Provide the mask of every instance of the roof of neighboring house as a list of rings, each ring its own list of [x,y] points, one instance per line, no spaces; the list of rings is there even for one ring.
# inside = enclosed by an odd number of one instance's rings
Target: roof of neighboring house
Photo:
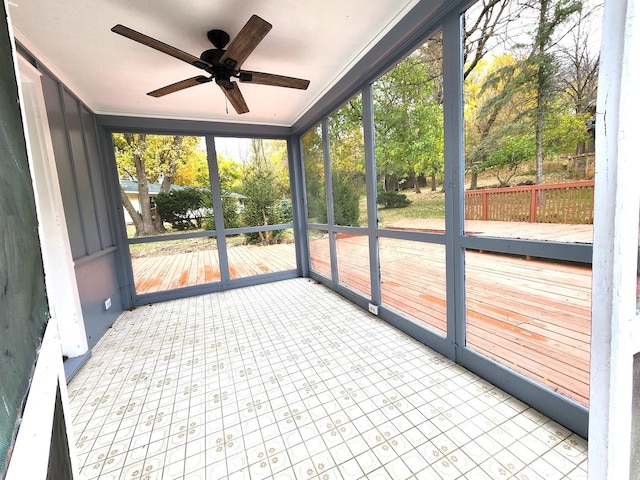
[[[121,179],[120,184],[126,194],[138,194],[138,182],[135,180],[125,180]],[[149,183],[148,186],[149,195],[156,195],[160,193],[161,183]],[[226,192],[223,196],[239,199],[243,199],[247,196],[233,192]],[[178,185],[172,185],[170,186],[170,190],[181,190],[192,187]],[[195,187],[198,188],[204,188],[202,187]]]
[[[138,194],[138,182],[135,180],[126,180],[120,179],[120,185],[122,186],[125,193]],[[148,183],[148,190],[150,195],[156,195],[160,193],[161,183]],[[169,190],[181,190],[189,187],[178,185],[171,185]]]

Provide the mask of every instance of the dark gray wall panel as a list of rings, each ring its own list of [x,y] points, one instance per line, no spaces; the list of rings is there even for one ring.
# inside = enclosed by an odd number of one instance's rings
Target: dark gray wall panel
[[[115,245],[114,237],[109,219],[109,204],[107,193],[105,186],[105,176],[106,169],[102,169],[102,162],[99,153],[99,149],[95,126],[94,115],[84,105],[82,108],[82,122],[84,131],[87,156],[91,173],[91,182],[95,204],[95,213],[102,249],[104,249]]]
[[[79,295],[90,349],[122,311],[122,304],[117,276],[115,238],[109,211],[110,199],[105,181],[105,170],[100,154],[94,114],[44,67],[34,60],[42,74],[44,95],[61,190],[65,214],[75,268]],[[105,298],[111,298],[112,306],[107,312],[104,308]]]
[[[104,333],[113,323],[122,310],[122,304],[120,296],[115,264],[116,260],[115,250],[109,253],[88,259],[77,264],[75,269],[88,343],[90,349],[94,346]],[[104,301],[110,297],[112,304],[110,310],[105,310]]]
[[[63,95],[67,129],[71,148],[71,158],[74,170],[77,190],[80,201],[79,205],[86,246],[86,253],[91,254],[101,250],[100,240],[95,212],[95,203],[93,197],[92,184],[88,158],[85,148],[83,128],[78,101],[65,90]]]
[[[49,75],[43,74],[42,81],[48,120],[55,157],[57,170],[59,179],[67,226],[73,258],[80,258],[87,254],[84,241],[79,204],[79,200],[77,195],[74,174],[69,147],[59,83]]]

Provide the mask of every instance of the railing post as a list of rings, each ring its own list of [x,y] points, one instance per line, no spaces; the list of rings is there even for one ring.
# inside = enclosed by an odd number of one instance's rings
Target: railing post
[[[530,202],[529,223],[535,223],[537,219],[537,206],[538,186],[532,186],[530,196]]]
[[[484,220],[488,220],[488,196],[486,190],[482,190],[482,219]]]

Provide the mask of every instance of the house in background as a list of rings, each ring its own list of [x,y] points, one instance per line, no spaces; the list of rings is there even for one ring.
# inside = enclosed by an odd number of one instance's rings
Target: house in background
[[[442,29],[447,45],[460,45],[460,12],[472,2],[407,1],[394,25],[380,24],[370,34],[367,53],[351,52],[349,69],[333,83],[325,83],[308,105],[298,106],[289,123],[273,124],[274,108],[246,123],[219,117],[214,121],[163,116],[133,116],[131,111],[117,115],[105,113],[106,106],[85,104],[82,91],[72,90],[61,68],[42,55],[18,25],[23,5],[14,5],[17,45],[7,15],[0,20],[2,119],[0,185],[13,185],[14,200],[30,190],[24,175],[16,179],[14,165],[24,173],[29,159],[34,185],[33,211],[37,209],[45,279],[34,269],[23,273],[23,281],[46,282],[49,313],[43,312],[44,294],[23,302],[19,289],[5,287],[0,321],[27,325],[35,314],[35,327],[21,332],[28,355],[15,385],[1,377],[3,401],[14,386],[27,398],[24,410],[8,409],[9,419],[0,423],[7,478],[65,478],[73,468],[74,450],[66,400],[65,377],[81,366],[95,344],[125,308],[171,296],[136,298],[126,257],[127,243],[122,225],[115,164],[108,139],[113,131],[139,129],[203,134],[210,145],[217,134],[287,139],[297,202],[295,208],[298,269],[270,279],[310,276],[305,239],[304,197],[300,137],[320,122],[326,130],[326,116],[359,89],[367,91],[373,78],[433,31]],[[593,296],[590,406],[588,414],[589,448],[589,470],[593,478],[614,480],[639,475],[640,419],[638,413],[640,376],[636,296],[639,197],[636,180],[640,175],[630,131],[636,113],[631,111],[637,81],[640,36],[634,23],[638,2],[605,0],[600,95],[597,111],[596,218],[593,252]],[[460,51],[447,50],[447,87],[459,92]],[[454,132],[462,127],[461,99],[448,99],[445,131]],[[516,378],[487,363],[482,366],[486,376],[506,389]],[[536,393],[530,401],[563,413],[566,405],[552,395]],[[15,247],[8,240],[12,224],[4,220],[0,225],[5,251]],[[459,130],[455,138],[447,137],[445,152],[459,152],[462,141]],[[464,350],[464,345],[457,345],[453,356],[464,364]],[[25,215],[26,229],[35,232],[35,220]],[[93,60],[73,58],[75,66],[86,67]],[[125,98],[125,93],[106,86],[105,92]],[[5,365],[14,358],[2,343]],[[11,302],[21,306],[10,314],[4,307]],[[240,287],[241,283],[223,283],[218,289]],[[196,294],[207,290],[201,287],[185,293]],[[31,15],[32,23],[48,15]],[[69,10],[80,16],[85,7]],[[443,343],[434,342],[435,349],[446,349]],[[351,297],[354,302],[367,305],[361,298]],[[278,97],[283,109],[291,105]],[[17,430],[14,449],[4,448],[12,443]],[[327,280],[328,285],[342,293],[339,287]],[[451,181],[451,192],[461,193]],[[63,365],[59,349],[68,360]],[[63,3],[53,6],[62,12]]]
[[[131,203],[138,212],[140,212],[140,207],[138,186],[138,182],[135,180],[128,180],[120,180],[120,185]],[[152,213],[155,214],[155,203],[153,203],[153,198],[160,193],[161,183],[149,183],[148,185],[149,195],[153,204],[152,205]],[[123,209],[124,213],[125,221],[128,225],[134,223],[126,209]],[[184,189],[184,186],[176,185],[171,185],[169,189],[175,191]]]

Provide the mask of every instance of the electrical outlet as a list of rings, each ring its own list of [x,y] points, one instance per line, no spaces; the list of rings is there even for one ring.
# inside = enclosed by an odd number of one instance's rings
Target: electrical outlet
[[[109,309],[111,306],[111,298],[107,298],[104,302],[104,307],[105,311]]]
[[[378,306],[370,303],[368,305],[369,312],[377,316],[378,314]]]

